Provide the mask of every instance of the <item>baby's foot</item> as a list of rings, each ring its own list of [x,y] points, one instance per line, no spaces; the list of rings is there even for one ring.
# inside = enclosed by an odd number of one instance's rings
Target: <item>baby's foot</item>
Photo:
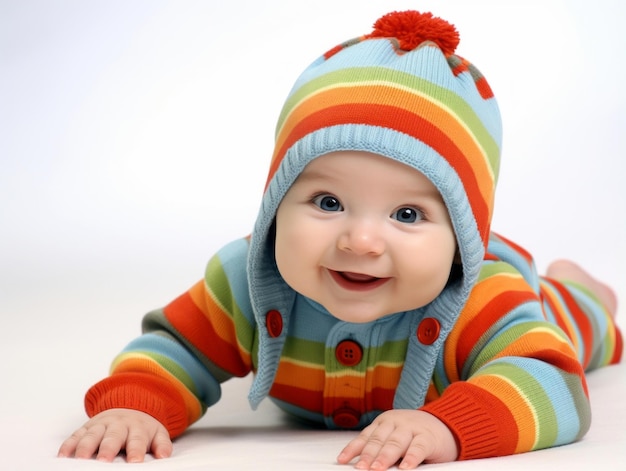
[[[557,260],[549,265],[546,274],[547,277],[562,281],[571,281],[584,286],[594,293],[604,305],[612,317],[615,318],[617,311],[617,298],[615,292],[607,285],[599,281],[593,277],[585,270],[576,264],[568,260]]]

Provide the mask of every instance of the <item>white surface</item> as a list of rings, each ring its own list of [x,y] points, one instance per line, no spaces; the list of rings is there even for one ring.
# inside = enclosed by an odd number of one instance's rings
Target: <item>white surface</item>
[[[208,469],[219,470],[339,470],[352,467],[335,465],[335,456],[355,433],[305,429],[285,421],[280,411],[266,400],[256,412],[249,411],[246,400],[248,380],[235,380],[224,387],[224,399],[175,443],[174,455],[170,459],[154,460],[149,456],[143,469],[184,470]],[[54,457],[59,444],[72,429],[84,419],[78,407],[78,391],[86,386],[82,371],[78,379],[71,374],[72,368],[86,368],[87,360],[75,361],[63,369],[57,366],[66,363],[69,350],[66,346],[38,360],[31,356],[22,365],[22,384],[30,389],[21,395],[10,397],[12,407],[3,406],[0,450],[4,470],[78,470],[127,469],[137,466],[124,463],[120,456],[113,464],[104,464],[91,460],[58,459]],[[589,379],[594,417],[592,428],[582,441],[566,446],[513,456],[426,466],[426,468],[466,471],[483,470],[582,470],[599,469],[604,471],[623,470],[626,457],[626,429],[623,424],[626,417],[626,363],[590,373]],[[49,371],[36,378],[34,372],[41,369]]]
[[[295,78],[310,61],[339,42],[369,31],[372,21],[390,9],[421,8],[456,23],[462,38],[458,52],[483,70],[499,99],[505,123],[505,143],[494,228],[532,251],[541,269],[556,256],[573,258],[610,283],[626,299],[625,121],[626,94],[623,85],[626,8],[619,0],[588,3],[564,1],[393,1],[321,0],[314,2],[278,1],[39,0],[0,1],[0,317],[2,321],[0,376],[0,468],[10,470],[104,469],[127,467],[53,458],[62,439],[84,421],[82,398],[86,388],[105,374],[111,359],[139,330],[140,319],[144,312],[166,303],[199,279],[209,256],[225,242],[250,232],[270,158],[274,124],[283,101]],[[254,414],[245,401],[247,380],[227,383],[223,401],[177,442],[173,459],[147,463],[148,469],[339,469],[333,459],[352,433],[294,429],[267,403]],[[623,365],[594,373],[589,377],[594,414],[592,429],[582,442],[566,447],[511,457],[436,466],[443,469],[624,469],[626,437],[626,369]],[[626,313],[622,307],[619,318],[624,329]]]

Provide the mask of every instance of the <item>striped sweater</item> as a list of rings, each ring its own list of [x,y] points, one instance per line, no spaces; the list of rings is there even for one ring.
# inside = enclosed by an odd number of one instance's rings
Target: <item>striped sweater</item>
[[[435,358],[432,376],[421,387],[428,391],[418,407],[440,418],[454,432],[460,447],[459,459],[506,455],[573,442],[583,436],[590,426],[590,411],[584,371],[620,361],[623,339],[609,315],[591,294],[580,287],[538,277],[529,254],[509,241],[492,233],[479,279],[460,315]],[[252,310],[246,273],[249,241],[243,238],[224,247],[209,261],[204,279],[167,306],[148,314],[143,321],[144,333],[125,348],[112,365],[111,375],[91,388],[86,397],[86,407],[90,417],[108,408],[121,407],[143,410],[158,419],[176,438],[220,398],[220,383],[232,377],[253,374],[262,360],[258,357],[259,333],[264,329],[272,335],[281,333],[282,318],[268,313],[266,325],[259,325]],[[393,408],[399,393],[412,394],[403,379],[408,368],[421,368],[421,364],[406,359],[410,342],[431,342],[439,335],[435,319],[415,319],[416,312],[393,314],[368,324],[351,324],[337,320],[317,303],[298,295],[289,314],[289,327],[269,395],[281,408],[300,418],[335,428],[362,428],[383,411]]]
[[[474,65],[454,53],[459,37],[453,26],[428,14],[410,11],[390,13],[378,20],[372,33],[344,43],[313,61],[297,79],[278,119],[275,148],[263,197],[251,237],[232,242],[217,253],[208,264],[204,279],[164,308],[146,315],[143,333],[116,358],[110,376],[90,389],[85,400],[89,415],[117,406],[147,411],[166,426],[172,437],[178,436],[220,398],[220,384],[233,376],[255,375],[249,395],[253,407],[267,395],[290,414],[328,427],[358,429],[389,408],[422,409],[443,420],[458,440],[460,459],[505,455],[573,442],[585,433],[591,421],[584,371],[620,360],[623,340],[605,309],[583,288],[538,277],[529,254],[507,240],[490,232],[500,155],[502,131],[499,110],[489,84]],[[440,192],[454,229],[462,270],[430,304],[410,311],[392,314],[365,325],[338,321],[322,307],[294,292],[278,272],[274,257],[274,225],[277,210],[286,192],[308,164],[318,157],[336,151],[370,152],[397,161],[425,175]]]

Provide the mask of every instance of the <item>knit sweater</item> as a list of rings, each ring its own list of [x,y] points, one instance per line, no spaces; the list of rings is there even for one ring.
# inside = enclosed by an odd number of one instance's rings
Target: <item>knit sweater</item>
[[[420,388],[428,392],[414,404],[442,420],[455,435],[460,448],[459,459],[506,455],[573,442],[583,436],[590,426],[590,409],[584,371],[620,361],[623,339],[604,307],[584,288],[538,277],[531,258],[522,248],[492,233],[478,282],[436,357],[414,361],[408,357],[410,343],[433,343],[440,334],[437,320],[412,311],[393,314],[367,324],[353,324],[337,320],[320,305],[298,294],[289,314],[289,327],[269,395],[279,406],[294,416],[333,428],[359,429],[383,411],[392,409],[402,395],[410,396]],[[111,376],[92,387],[85,398],[89,416],[110,408],[121,407],[141,410],[157,418],[175,438],[220,399],[220,383],[232,377],[242,377],[255,372],[259,364],[259,333],[264,330],[271,336],[283,334],[282,316],[268,312],[265,325],[260,325],[252,310],[246,273],[249,241],[243,238],[224,247],[209,261],[204,279],[168,305],[145,316],[143,323],[144,334],[129,344],[112,364]],[[422,385],[411,385],[412,369],[425,369],[432,362],[432,374]]]
[[[590,426],[590,411],[584,371],[620,360],[623,340],[606,310],[585,288],[538,277],[530,255],[509,241],[490,232],[500,155],[502,131],[498,104],[485,78],[473,64],[454,53],[460,37],[453,26],[428,14],[409,11],[389,13],[377,21],[373,32],[341,44],[319,57],[298,77],[278,118],[274,151],[259,211],[250,238],[235,241],[220,250],[209,262],[204,279],[168,305],[144,317],[144,334],[130,344],[114,361],[111,376],[91,388],[85,400],[90,416],[108,408],[123,407],[145,411],[163,423],[173,438],[179,435],[221,397],[220,384],[231,377],[255,373],[249,396],[252,407],[268,396],[290,414],[332,428],[359,429],[388,409],[422,409],[442,420],[457,438],[460,459],[504,455],[568,443],[580,438]],[[438,191],[450,217],[458,251],[458,272],[431,303],[409,311],[391,314],[369,323],[355,324],[338,320],[320,305],[294,291],[278,271],[274,255],[276,212],[284,197],[306,166],[322,155],[344,151],[368,152],[396,161],[425,176]]]

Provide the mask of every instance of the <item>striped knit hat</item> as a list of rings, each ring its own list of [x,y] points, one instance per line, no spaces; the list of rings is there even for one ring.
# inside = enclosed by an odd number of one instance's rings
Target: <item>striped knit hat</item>
[[[285,194],[306,165],[319,156],[336,151],[367,151],[387,157],[416,169],[428,177],[440,192],[449,212],[455,232],[463,266],[462,281],[448,287],[429,307],[428,315],[439,318],[445,339],[477,278],[488,240],[500,154],[501,136],[500,114],[491,90],[485,79],[474,66],[454,53],[460,39],[455,27],[429,13],[406,11],[388,13],[375,23],[373,32],[341,44],[318,58],[298,78],[284,105],[277,124],[275,149],[261,207],[251,240],[248,274],[252,301],[260,325],[264,325],[267,309],[278,309],[283,315],[285,336],[294,295],[279,275],[274,260],[272,227],[278,206]],[[276,366],[264,359],[259,364],[257,379],[251,394],[253,404],[262,398],[272,381]],[[260,358],[279,355],[283,344],[260,329]]]

